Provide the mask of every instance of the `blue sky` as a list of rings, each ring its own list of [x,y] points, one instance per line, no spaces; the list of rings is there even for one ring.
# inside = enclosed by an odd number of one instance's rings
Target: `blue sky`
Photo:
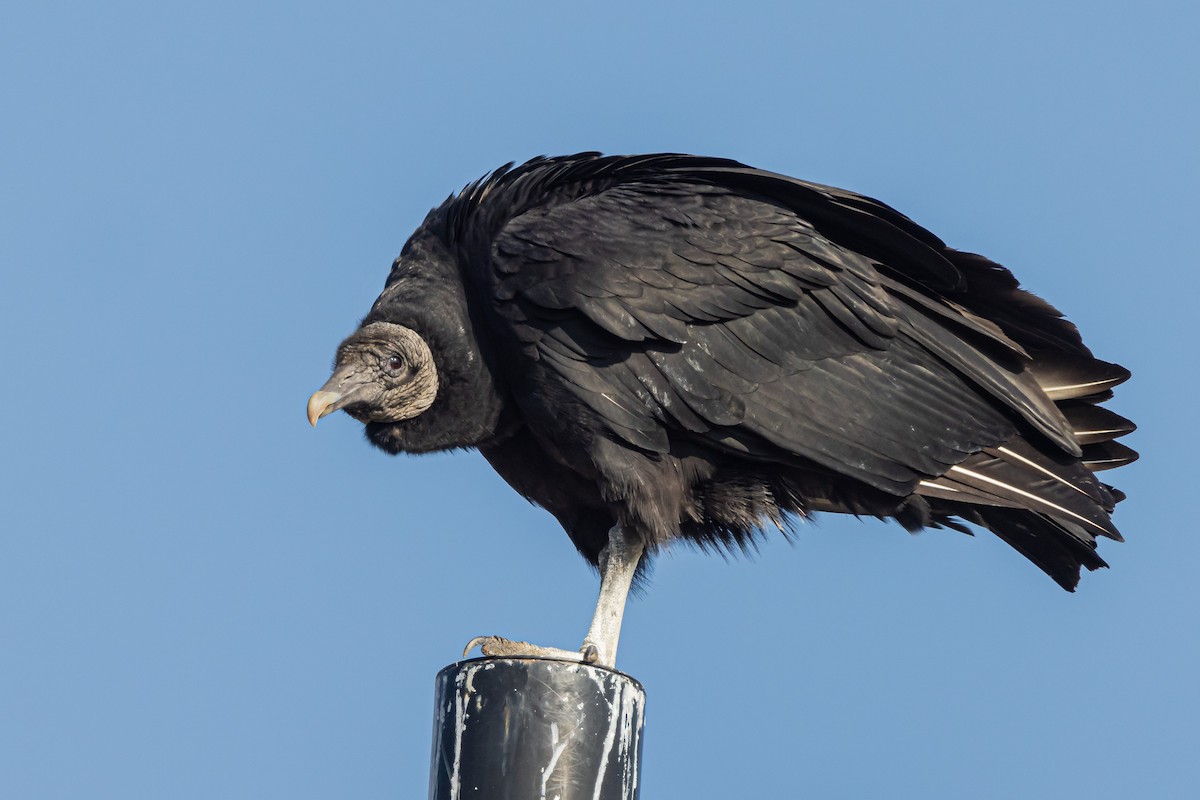
[[[471,4],[24,3],[6,11],[0,42],[0,341],[6,409],[0,475],[0,796],[7,798],[374,798],[420,796],[426,791],[433,677],[473,635],[495,633],[575,647],[588,623],[596,582],[550,517],[511,493],[475,453],[392,459],[369,448],[344,414],[308,429],[302,407],[327,374],[334,347],[369,307],[403,241],[432,205],[490,168],[541,153],[686,151],[719,156],[876,195],[962,248],[989,254],[1070,315],[1098,355],[1135,371],[1113,407],[1138,422],[1141,463],[1109,475],[1129,496],[1115,518],[1129,541],[1101,546],[1113,569],[1090,575],[1070,596],[995,538],[933,531],[912,538],[895,525],[826,517],[748,561],[676,551],[659,560],[651,590],[629,607],[619,663],[649,690],[643,797],[1175,798],[1200,793],[1196,722],[1200,709],[1193,487],[1197,182],[1200,178],[1200,61],[1194,43],[1199,17],[1192,3],[914,3]]]

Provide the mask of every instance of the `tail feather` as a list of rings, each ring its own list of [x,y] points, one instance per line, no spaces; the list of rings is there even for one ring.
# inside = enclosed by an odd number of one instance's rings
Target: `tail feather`
[[[1092,570],[1109,566],[1096,552],[1096,540],[1088,532],[1070,524],[1027,510],[1000,508],[981,508],[958,512],[958,516],[988,529],[1036,565],[1064,589],[1073,592],[1079,581],[1082,567]]]
[[[922,481],[916,493],[929,499],[933,522],[953,527],[954,517],[987,528],[1039,567],[1065,590],[1074,591],[1084,566],[1091,571],[1108,565],[1096,552],[1098,536],[1120,541],[1122,537],[1108,515],[1123,494],[1096,480],[1089,467],[1074,458],[1052,459],[1018,436],[1000,447],[984,449],[938,478]],[[1096,447],[1124,447],[1111,441],[1085,446],[1084,451]]]
[[[1027,509],[1057,520],[1072,529],[1085,530],[1088,537],[1101,536],[1120,540],[1120,535],[1108,516],[1115,501],[1105,485],[1096,480],[1092,473],[1072,457],[1056,461],[1018,437],[997,448],[987,448],[948,470],[943,476],[921,482],[917,490],[918,494],[941,499],[1020,509]]]

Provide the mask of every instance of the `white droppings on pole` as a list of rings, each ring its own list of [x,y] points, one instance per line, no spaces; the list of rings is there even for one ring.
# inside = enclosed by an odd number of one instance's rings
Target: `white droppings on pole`
[[[499,800],[557,800],[580,793],[595,800],[634,800],[637,796],[643,689],[630,677],[593,665],[540,659],[488,659],[449,666],[439,676],[435,721],[435,768],[431,774],[431,800],[465,800],[479,796]]]
[[[559,731],[556,723],[551,723],[551,756],[547,765],[543,771],[541,786],[541,800],[546,800],[547,784],[561,755],[566,749],[575,731],[569,733],[559,742]]]
[[[463,736],[466,728],[467,714],[464,704],[465,693],[464,689],[468,683],[468,679],[475,671],[469,670],[459,674],[456,678],[455,705],[455,744],[453,766],[451,777],[451,800],[458,800],[461,794],[460,776]]]

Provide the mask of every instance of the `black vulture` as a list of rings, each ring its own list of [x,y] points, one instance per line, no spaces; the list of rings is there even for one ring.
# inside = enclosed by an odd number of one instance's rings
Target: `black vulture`
[[[476,447],[514,490],[554,515],[584,558],[602,571],[600,602],[583,647],[577,654],[489,636],[476,641],[490,654],[550,654],[612,665],[627,591],[646,555],[678,538],[718,550],[745,549],[768,527],[821,511],[894,518],[906,529],[982,526],[1011,545],[1067,590],[1075,589],[1081,569],[1107,566],[1096,552],[1096,537],[1121,538],[1109,517],[1121,494],[1095,477],[1097,471],[1131,462],[1137,453],[1114,441],[1135,426],[1100,405],[1130,373],[1094,357],[1073,325],[1048,303],[1021,288],[1009,271],[979,255],[958,251],[889,206],[868,197],[719,159],[673,154],[610,157],[585,153],[504,166],[436,207],[406,243],[370,312],[338,349],[333,376],[308,402],[310,422],[340,408],[364,424],[367,440],[390,454]]]

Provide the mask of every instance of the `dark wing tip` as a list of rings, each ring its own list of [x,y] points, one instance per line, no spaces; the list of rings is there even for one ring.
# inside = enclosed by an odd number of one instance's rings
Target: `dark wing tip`
[[[1106,392],[1129,379],[1131,375],[1130,371],[1119,365],[1097,359],[1071,354],[1041,351],[1034,354],[1032,363],[1028,365],[1027,370],[1051,400],[1062,400],[1084,398]]]
[[[1135,462],[1140,456],[1135,450],[1115,441],[1104,441],[1086,445],[1083,448],[1083,465],[1094,472],[1120,467]]]
[[[1105,408],[1085,403],[1063,405],[1062,410],[1071,426],[1074,436],[1081,445],[1087,445],[1105,442],[1124,436],[1136,430],[1136,425],[1131,421]]]

